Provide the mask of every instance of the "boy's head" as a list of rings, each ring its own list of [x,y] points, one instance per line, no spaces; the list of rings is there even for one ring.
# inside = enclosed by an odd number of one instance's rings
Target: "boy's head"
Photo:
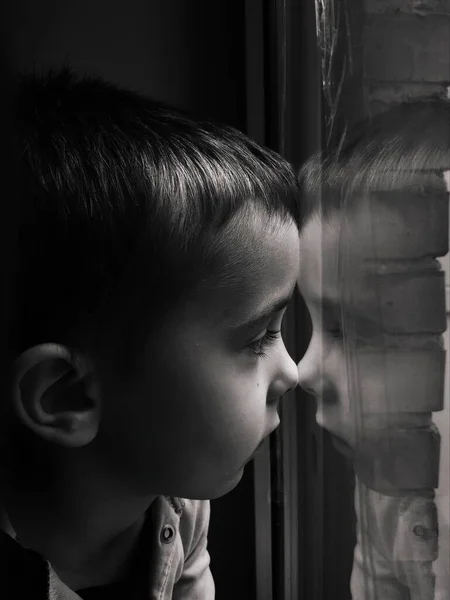
[[[400,105],[364,123],[339,151],[323,162],[314,157],[302,170],[300,182],[305,194],[304,213],[305,224],[300,241],[300,269],[299,286],[309,308],[313,329],[309,348],[298,366],[299,384],[318,397],[317,422],[352,447],[356,445],[365,425],[370,427],[370,413],[389,412],[388,404],[395,397],[394,386],[400,396],[406,394],[405,382],[414,380],[410,371],[412,363],[397,367],[395,361],[400,359],[405,336],[397,335],[411,330],[411,322],[419,323],[421,301],[414,288],[415,275],[404,274],[409,255],[413,264],[433,253],[430,248],[445,254],[448,244],[448,224],[442,216],[448,213],[448,200],[443,175],[450,167],[450,101],[432,100]],[[436,323],[432,324],[434,335],[421,336],[420,347],[438,347],[442,321],[440,314],[436,314]],[[430,258],[424,264],[425,272],[433,273],[437,264]],[[391,372],[396,372],[395,381],[387,380],[386,365],[388,359]],[[429,310],[422,315],[430,326]],[[410,348],[415,336],[406,336]],[[423,232],[418,231],[418,223],[422,223]]]
[[[277,399],[296,383],[297,372],[278,334],[285,305],[294,287],[298,268],[297,183],[288,163],[231,128],[196,122],[168,107],[96,79],[78,79],[67,70],[44,77],[26,77],[19,86],[16,109],[24,200],[20,227],[20,270],[15,344],[17,357],[13,386],[13,410],[19,417],[21,434],[51,451],[76,446],[79,457],[90,453],[103,475],[147,492],[210,498],[225,492],[238,481],[243,465],[260,442],[277,425]]]

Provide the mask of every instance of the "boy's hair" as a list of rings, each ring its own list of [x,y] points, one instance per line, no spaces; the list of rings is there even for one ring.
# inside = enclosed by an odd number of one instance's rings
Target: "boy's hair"
[[[350,207],[365,192],[375,191],[418,190],[425,192],[429,189],[443,188],[442,172],[450,169],[450,99],[431,99],[402,103],[361,123],[341,145],[325,159],[318,155],[311,158],[302,168],[299,175],[299,184],[303,191],[302,208],[303,220],[319,213],[325,220],[329,218],[345,204]]]
[[[24,199],[21,220],[18,324],[14,332],[17,352],[47,340],[74,346],[85,344],[87,350],[104,348],[107,332],[114,336],[115,346],[125,348],[121,358],[130,357],[140,334],[142,342],[169,310],[204,278],[212,274],[220,280],[221,272],[215,260],[220,252],[220,236],[233,217],[245,209],[257,211],[279,223],[298,220],[298,187],[295,175],[287,161],[268,149],[264,149],[233,128],[194,121],[182,112],[97,78],[76,76],[68,68],[44,76],[33,74],[22,77],[17,91],[16,114]]]

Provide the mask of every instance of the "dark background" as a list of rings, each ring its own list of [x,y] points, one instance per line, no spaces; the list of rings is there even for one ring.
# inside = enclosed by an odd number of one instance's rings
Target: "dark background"
[[[9,65],[13,73],[22,69],[43,69],[68,64],[78,71],[102,76],[107,79],[165,101],[246,130],[245,3],[240,0],[164,0],[150,1],[144,0],[63,0],[14,0],[4,21],[7,39]],[[213,502],[209,547],[212,557],[212,569],[216,580],[217,598],[252,599],[255,594],[254,571],[253,467],[249,466],[239,486],[228,496]]]
[[[279,9],[284,3],[273,0],[86,0],[14,0],[3,20],[6,54],[3,66],[8,75],[23,69],[45,69],[68,64],[78,71],[96,75],[194,112],[232,125],[284,154],[298,166],[307,155],[320,146],[320,81],[315,53],[314,1],[287,0],[290,11],[286,29],[286,46],[281,43]],[[295,413],[295,430],[299,437],[298,462],[299,497],[289,499],[298,504],[298,522],[292,524],[298,540],[298,563],[285,551],[284,534],[277,524],[283,520],[283,504],[273,511],[273,530],[274,600],[285,600],[283,575],[286,561],[292,561],[291,569],[298,572],[300,600],[343,600],[347,598],[352,541],[348,523],[352,516],[350,476],[347,467],[314,423],[314,407],[299,391],[295,398],[302,405]],[[209,544],[218,600],[253,600],[256,596],[254,469],[250,463],[238,487],[223,498],[213,501]],[[3,265],[2,280],[11,294],[10,275],[14,254],[14,211],[19,195],[11,163],[1,162],[10,184],[0,226],[7,231],[1,237]],[[296,339],[302,339],[300,352],[307,342],[308,326],[304,308],[300,300],[294,308]],[[6,103],[0,110],[3,130],[7,133],[8,120]],[[281,468],[273,454],[274,483]],[[3,139],[9,161],[11,139],[5,135]],[[4,307],[2,324],[7,325],[8,308]],[[274,498],[286,491],[280,488],[272,491]]]

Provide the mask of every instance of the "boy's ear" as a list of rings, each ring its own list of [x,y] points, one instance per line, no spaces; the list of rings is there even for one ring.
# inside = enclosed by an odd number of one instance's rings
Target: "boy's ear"
[[[99,387],[88,361],[79,355],[75,356],[64,346],[55,344],[41,344],[22,353],[15,362],[12,395],[14,411],[22,423],[45,440],[68,447],[79,447],[87,445],[95,438],[98,431],[100,415],[100,398]]]

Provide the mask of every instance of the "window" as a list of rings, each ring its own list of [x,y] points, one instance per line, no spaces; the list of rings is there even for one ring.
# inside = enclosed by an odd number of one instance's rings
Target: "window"
[[[449,384],[448,361],[442,353],[433,369],[425,351],[421,361],[418,346],[411,355],[416,363],[410,380],[398,366],[408,364],[406,347],[400,340],[396,354],[379,347],[380,374],[373,379],[380,389],[379,401],[383,395],[393,403],[383,445],[372,444],[372,460],[361,460],[362,452],[351,462],[336,450],[334,438],[316,425],[314,401],[299,389],[291,393],[282,405],[282,424],[255,462],[256,554],[257,600],[302,600],[351,599],[358,600],[447,598],[450,587],[449,566]],[[357,65],[344,67],[349,37],[341,32],[332,67],[337,75],[335,85],[339,86],[342,78],[340,108],[334,116],[320,77],[320,56],[317,52],[316,17],[334,3],[280,1],[260,2],[248,0],[249,13],[260,16],[248,25],[254,36],[248,36],[247,46],[255,40],[255,31],[259,32],[259,55],[252,46],[247,65],[252,92],[249,96],[250,134],[281,152],[298,166],[315,150],[336,144],[345,128],[360,118],[364,110]],[[286,317],[284,335],[291,353],[299,360],[305,350],[310,334],[310,320],[302,299],[299,295]],[[361,28],[361,3],[335,3],[336,11],[342,10],[341,18],[336,20],[336,27]],[[411,288],[409,313],[422,310],[410,276],[405,272],[405,278],[397,287],[404,296]],[[380,487],[376,477],[377,451],[385,451],[384,473],[391,471],[391,488]],[[414,409],[408,390],[413,380],[422,387],[425,403],[421,413]],[[363,415],[358,448],[367,447],[369,421],[362,400],[358,410]],[[441,444],[439,449],[426,421],[431,416],[440,433]],[[357,351],[352,357],[353,365],[370,364],[370,356]],[[448,352],[448,254],[441,262],[447,270],[447,330],[444,335]],[[411,200],[407,212],[400,205],[398,225],[402,231],[402,218],[411,218]],[[448,206],[448,196],[440,209],[444,229]],[[436,508],[440,533],[437,538],[434,517]],[[431,480],[439,463],[439,482]],[[379,298],[380,289],[374,285],[372,297]],[[441,331],[436,330],[432,337],[437,344]],[[441,396],[445,367],[445,399]],[[360,388],[362,380],[360,372],[355,379]],[[370,229],[376,220],[364,222]],[[350,16],[344,9],[351,4]],[[440,291],[436,306],[441,306]],[[416,449],[423,443],[423,452]]]
[[[335,450],[329,435],[315,424],[315,401],[298,388],[286,397],[282,405],[281,426],[254,461],[257,600],[322,600],[326,598],[350,599],[350,579],[355,539],[353,496],[353,473],[350,463]],[[314,2],[274,1],[262,3],[258,0],[247,0],[247,27],[248,133],[259,141],[283,153],[298,168],[307,157],[321,147],[324,128],[324,116],[321,110],[321,85],[316,33]],[[310,323],[307,310],[299,293],[285,316],[284,338],[292,356],[300,359],[309,341]]]

